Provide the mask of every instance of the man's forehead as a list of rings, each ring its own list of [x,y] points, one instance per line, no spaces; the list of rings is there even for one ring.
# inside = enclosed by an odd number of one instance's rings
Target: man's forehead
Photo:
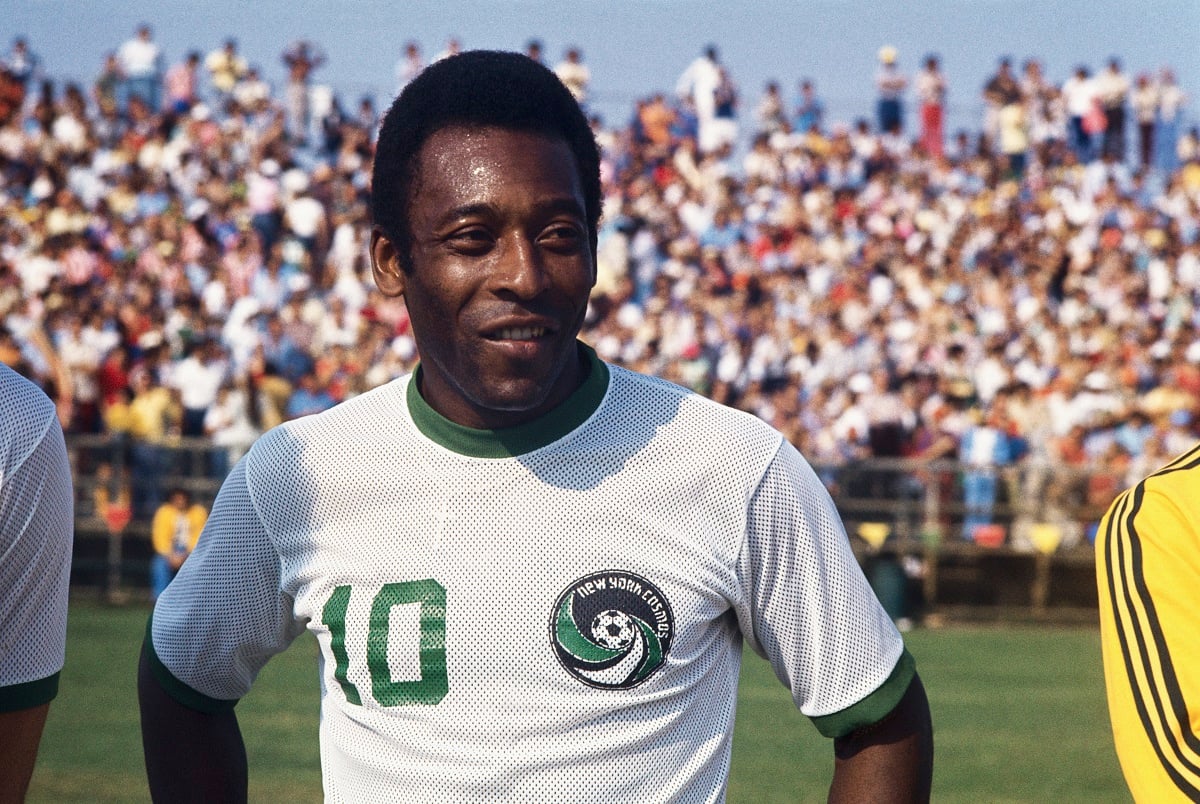
[[[508,171],[519,161],[527,167],[523,172],[533,176],[543,171],[552,172],[555,159],[529,161],[522,158],[533,152],[546,154],[556,150],[570,160],[572,183],[578,185],[581,179],[576,159],[566,140],[546,133],[517,128],[490,126],[469,126],[453,125],[439,129],[426,138],[414,161],[414,184],[417,190],[436,176],[475,180],[482,180],[495,171]]]
[[[550,146],[560,146],[569,149],[569,145],[565,139],[545,132],[522,128],[491,125],[472,125],[456,123],[444,126],[430,133],[425,139],[418,154],[418,159],[422,160],[434,157],[441,151],[453,150],[460,154],[490,148],[494,143],[512,138],[527,139],[534,148],[539,144]]]

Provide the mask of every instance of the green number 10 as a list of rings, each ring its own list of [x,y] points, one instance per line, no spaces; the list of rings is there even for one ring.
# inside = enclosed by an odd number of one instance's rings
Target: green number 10
[[[434,705],[440,702],[448,692],[448,682],[445,643],[446,590],[436,580],[425,580],[387,584],[380,589],[372,602],[367,641],[367,657],[374,699],[382,706]],[[419,652],[420,680],[393,681],[387,659],[390,613],[395,606],[420,603],[419,626]],[[351,586],[337,586],[323,608],[322,619],[331,632],[331,648],[336,662],[334,674],[349,703],[361,705],[360,691],[347,677],[349,661],[346,645],[346,631],[345,620],[351,594]]]

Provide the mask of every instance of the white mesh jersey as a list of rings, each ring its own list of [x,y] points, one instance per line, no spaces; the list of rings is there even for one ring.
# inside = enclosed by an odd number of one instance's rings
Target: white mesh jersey
[[[0,711],[12,711],[45,704],[57,695],[59,674],[64,664],[69,579],[73,537],[73,501],[71,473],[64,440],[54,405],[37,386],[8,367],[0,364],[0,601]]]
[[[150,626],[156,676],[180,702],[214,710],[245,695],[261,666],[306,628],[318,637],[322,688],[321,749],[326,798],[332,801],[720,801],[725,794],[742,640],[769,659],[799,708],[831,735],[876,721],[897,703],[913,674],[911,658],[858,568],[831,500],[805,461],[778,433],[759,421],[670,384],[600,363],[589,350],[590,376],[572,398],[538,422],[491,433],[468,430],[436,416],[405,377],[320,414],[281,426],[260,440],[224,483],[197,549],[158,603]]]

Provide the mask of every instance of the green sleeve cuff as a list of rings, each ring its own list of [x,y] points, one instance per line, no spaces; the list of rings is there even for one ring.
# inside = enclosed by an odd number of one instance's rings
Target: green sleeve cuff
[[[0,687],[0,713],[17,711],[36,707],[48,703],[57,696],[59,685],[60,672],[56,672],[50,676],[34,681]]]
[[[895,708],[907,690],[915,674],[915,660],[905,648],[890,676],[880,687],[863,699],[846,709],[826,715],[810,718],[818,730],[824,737],[835,738],[842,737],[857,729],[879,722]]]
[[[144,642],[146,654],[152,674],[164,691],[177,703],[205,714],[217,714],[232,711],[238,702],[238,699],[221,699],[209,697],[195,690],[175,677],[157,656],[153,646],[152,633],[152,615],[148,621]]]

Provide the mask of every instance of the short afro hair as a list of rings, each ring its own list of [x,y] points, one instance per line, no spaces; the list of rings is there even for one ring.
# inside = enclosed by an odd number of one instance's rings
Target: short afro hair
[[[417,158],[425,142],[440,129],[457,126],[472,128],[494,127],[533,133],[565,141],[574,155],[590,227],[590,243],[594,252],[602,206],[599,150],[587,119],[576,100],[553,72],[521,53],[477,50],[464,52],[431,64],[412,81],[392,103],[380,127],[373,168],[370,206],[373,223],[382,229],[395,244],[407,270],[412,247],[407,211],[413,196]]]

